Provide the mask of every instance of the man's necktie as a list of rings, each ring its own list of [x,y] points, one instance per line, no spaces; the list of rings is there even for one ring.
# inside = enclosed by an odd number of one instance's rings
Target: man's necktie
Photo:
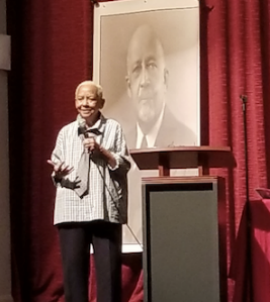
[[[80,187],[74,189],[74,190],[78,195],[81,198],[88,192],[89,178],[90,157],[90,154],[87,149],[84,149],[80,159],[77,172],[77,176],[76,180],[78,180],[81,182],[77,185]]]
[[[146,141],[146,136],[144,135],[142,140],[141,147],[143,149],[147,148],[148,146],[147,139]]]

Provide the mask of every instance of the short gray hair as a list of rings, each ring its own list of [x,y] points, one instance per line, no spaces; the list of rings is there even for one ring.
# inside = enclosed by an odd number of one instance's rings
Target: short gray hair
[[[97,91],[97,95],[99,99],[102,99],[103,97],[103,88],[98,84],[97,84],[90,80],[86,80],[88,81],[84,81],[78,85],[75,91],[75,100],[77,97],[78,92],[80,88],[80,87],[85,86],[92,86],[96,87]]]

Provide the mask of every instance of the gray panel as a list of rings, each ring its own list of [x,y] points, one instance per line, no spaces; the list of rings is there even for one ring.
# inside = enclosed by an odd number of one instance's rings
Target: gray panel
[[[219,301],[219,268],[218,245],[217,196],[216,190],[195,190],[181,191],[181,186],[178,186],[180,190],[151,191],[151,186],[147,186],[147,199],[145,210],[149,212],[144,216],[148,221],[145,222],[146,231],[145,236],[146,257],[144,257],[144,263],[148,270],[146,274],[147,294],[150,298],[146,297],[145,301],[160,302],[174,302],[178,301],[191,302],[215,302]]]

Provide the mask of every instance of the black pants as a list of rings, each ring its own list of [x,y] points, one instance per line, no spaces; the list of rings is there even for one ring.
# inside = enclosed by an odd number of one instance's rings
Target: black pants
[[[97,221],[99,222],[58,224],[64,277],[65,302],[88,302],[88,284],[90,261],[90,244],[93,244],[96,274],[97,288],[97,302],[121,302],[121,257],[122,229],[121,225],[107,222]]]

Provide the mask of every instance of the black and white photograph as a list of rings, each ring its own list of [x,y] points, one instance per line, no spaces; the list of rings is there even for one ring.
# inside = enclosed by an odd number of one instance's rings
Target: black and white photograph
[[[104,86],[104,96],[106,100],[104,111],[106,115],[117,120],[122,125],[129,149],[162,147],[195,146],[200,145],[199,60],[199,10],[198,1],[136,1],[128,0],[122,1],[100,3],[94,12],[94,80]],[[129,175],[129,230],[124,230],[124,243],[141,244],[141,199],[140,180],[142,176],[157,176],[157,171],[140,172],[134,163]],[[189,171],[181,171],[185,176]],[[196,172],[190,170],[191,174]]]

